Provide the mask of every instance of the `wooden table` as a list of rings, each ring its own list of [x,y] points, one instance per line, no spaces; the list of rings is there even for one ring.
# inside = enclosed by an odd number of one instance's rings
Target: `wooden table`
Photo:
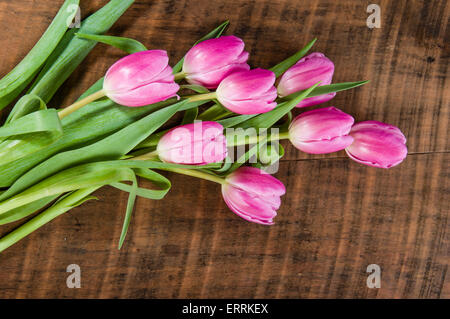
[[[366,167],[349,160],[343,152],[319,156],[302,154],[289,145],[276,175],[288,188],[274,226],[268,227],[245,222],[231,212],[222,201],[219,187],[208,182],[168,173],[174,187],[163,201],[138,200],[127,240],[121,252],[117,249],[126,203],[126,194],[108,187],[96,192],[100,200],[88,202],[52,222],[0,255],[0,298],[341,298],[450,298],[448,274],[449,254],[449,159],[448,129],[449,111],[448,52],[443,51],[449,40],[448,28],[450,1],[375,1],[381,8],[381,28],[369,29],[366,25],[368,1],[218,0],[142,0],[135,3],[115,25],[108,34],[137,38],[149,47],[166,49],[175,63],[198,38],[226,19],[231,22],[228,34],[235,34],[245,40],[252,65],[268,68],[290,55],[315,37],[319,39],[313,50],[323,52],[336,63],[334,82],[370,79],[370,84],[358,89],[340,93],[326,105],[334,105],[351,114],[359,121],[373,119],[399,126],[408,138],[409,157],[399,166],[389,170]],[[31,48],[48,25],[62,1],[2,1],[0,5],[0,74],[6,74]],[[99,78],[122,53],[114,48],[98,45],[62,88],[52,102],[52,106],[67,105]],[[68,289],[66,266],[77,263],[81,268],[81,289]],[[381,288],[367,288],[368,264],[381,266]],[[82,1],[82,15],[86,16],[107,1]],[[1,235],[16,227],[18,223],[0,227]]]

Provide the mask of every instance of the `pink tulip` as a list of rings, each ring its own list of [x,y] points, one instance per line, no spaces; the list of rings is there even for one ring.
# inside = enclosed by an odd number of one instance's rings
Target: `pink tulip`
[[[241,167],[228,176],[225,182],[222,186],[222,191],[223,197],[227,205],[234,213],[248,221],[266,225],[273,225],[273,219],[277,214],[276,212],[279,208],[281,203],[280,196],[285,195],[285,187],[279,180],[258,168],[252,167]]]
[[[355,124],[350,131],[350,135],[354,138],[354,142],[345,149],[349,157],[359,163],[375,167],[386,168],[390,168],[399,164],[406,158],[407,154],[406,139],[403,133],[395,126],[376,121],[366,121]]]
[[[235,36],[220,36],[222,37],[206,40],[199,43],[189,50],[185,57],[183,65],[183,71],[186,75],[186,80],[192,84],[198,84],[211,89],[216,88],[223,79],[230,74],[236,71],[249,70],[250,68],[247,62],[249,54],[244,49],[245,44],[241,39]]]
[[[301,59],[293,66],[284,73],[278,85],[278,92],[281,97],[306,89],[321,81],[319,86],[331,84],[332,78],[334,71],[334,65],[332,61],[327,58],[324,54],[316,52],[309,55]],[[308,98],[301,101],[296,107],[304,107],[311,106],[326,102],[332,99],[337,93],[330,93],[322,95]]]
[[[109,68],[105,76],[103,87],[105,93],[110,99],[119,104],[132,107],[138,106],[142,106],[162,101],[175,96],[180,87],[175,83],[171,68],[168,64],[169,60],[166,51],[160,50],[150,50],[135,53],[122,58]]]
[[[223,126],[216,122],[209,122],[205,121],[179,126],[167,132],[160,140],[157,146],[157,152],[160,159],[165,162],[181,164],[202,165],[221,161],[226,157],[227,153],[226,137],[223,134]]]
[[[316,154],[330,153],[345,149],[348,146],[353,142],[353,138],[348,135],[354,122],[353,117],[334,107],[327,107],[306,112],[301,114],[294,119],[289,128],[289,137],[293,145],[300,150],[307,153]]]
[[[275,108],[277,104],[275,100],[277,97],[277,91],[274,85],[276,77],[272,71],[257,68],[252,70],[236,72],[225,78],[220,84],[216,91],[217,98],[226,108],[235,113],[242,114],[258,114],[267,112]]]

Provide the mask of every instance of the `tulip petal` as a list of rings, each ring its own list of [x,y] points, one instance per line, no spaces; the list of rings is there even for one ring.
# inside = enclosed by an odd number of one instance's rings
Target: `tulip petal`
[[[292,140],[293,145],[298,149],[304,152],[312,154],[324,154],[336,152],[342,150],[351,145],[354,139],[348,135],[343,136],[339,136],[332,138],[328,140],[302,141],[296,141]]]
[[[240,114],[248,114],[246,115],[254,114],[258,114],[265,113],[272,110],[277,106],[277,102],[268,102],[264,100],[255,100],[235,101],[231,101],[221,98],[223,97],[218,97],[218,99],[223,106],[224,106],[229,110],[235,113]]]
[[[217,95],[224,97],[229,100],[246,100],[263,95],[271,89],[275,82],[276,76],[272,71],[257,68],[252,70],[233,73],[227,77],[222,81],[217,89]]]
[[[261,224],[266,225],[273,225],[273,218],[277,215],[275,210],[272,209],[262,201],[258,198],[252,197],[238,189],[231,191],[227,191],[225,187],[222,190],[224,200],[228,207],[236,214],[247,221]]]
[[[198,122],[177,127],[167,132],[160,140],[157,147],[158,155],[163,162],[173,163],[199,165],[223,161],[227,154],[226,138],[223,134],[223,126],[216,122],[206,122]]]
[[[256,167],[245,166],[240,168],[236,171],[227,177],[227,182],[235,187],[239,188],[251,193],[258,194],[264,196],[274,196],[272,195],[280,196],[284,195],[286,191],[285,187],[282,182],[266,172]]]
[[[212,70],[208,72],[198,73],[200,72],[194,73],[190,73],[186,76],[186,80],[191,84],[196,84],[201,85],[209,89],[217,88],[220,83],[224,78],[233,73],[236,72],[248,70],[251,69],[249,65],[245,63],[238,63],[226,65],[220,68]]]
[[[334,63],[321,53],[315,52],[301,59],[292,67],[283,74],[278,85],[278,92],[281,97],[307,89],[320,81],[319,87],[320,86],[331,84],[334,71]],[[334,93],[324,95],[305,99],[298,104],[297,107],[304,107],[316,105],[332,99],[336,95]]]
[[[167,69],[169,60],[166,51],[160,50],[150,50],[136,53],[126,56],[115,63],[109,69],[106,73],[103,88],[104,86],[105,91],[117,94],[121,92],[147,84],[159,79],[160,74]]]
[[[390,168],[395,166],[402,162],[407,155],[406,139],[402,132],[397,127],[377,121],[366,121],[355,124],[349,134],[354,138],[354,142],[346,148],[347,155],[357,162],[374,167],[386,168]]]
[[[248,58],[248,54],[243,54],[245,44],[241,39],[235,36],[220,36],[222,37],[202,41],[189,50],[185,57],[183,65],[183,72],[190,74],[191,73],[207,72],[211,70],[218,69],[229,64],[242,63],[247,61],[243,58]]]
[[[163,83],[152,83],[129,90],[130,91],[115,93],[117,92],[108,92],[106,93],[109,98],[115,102],[119,104],[124,105],[131,107],[135,107],[147,105],[159,102],[175,96],[179,89],[178,84],[174,83]]]
[[[329,101],[335,97],[336,96],[336,92],[331,92],[333,93],[330,93],[318,96],[307,98],[303,100],[298,104],[295,106],[298,108],[300,108],[312,106],[324,103]]]

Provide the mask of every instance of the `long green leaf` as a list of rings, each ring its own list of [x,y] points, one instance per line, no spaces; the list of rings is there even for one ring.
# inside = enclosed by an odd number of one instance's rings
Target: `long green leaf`
[[[181,106],[188,102],[185,100],[155,112],[129,125],[117,132],[93,144],[77,149],[59,153],[38,165],[23,175],[4,193],[0,195],[0,201],[14,195],[48,176],[72,166],[88,162],[117,159],[131,151],[135,146],[155,131],[176,113]]]
[[[150,172],[144,170],[151,168],[157,169],[174,168],[207,169],[215,165],[207,165],[201,166],[172,164],[153,161],[131,160],[114,160],[112,161],[101,161],[84,164],[79,165],[65,169],[53,174],[46,174],[45,179],[28,186],[13,196],[5,200],[0,203],[0,215],[8,213],[12,210],[34,202],[50,196],[59,195],[82,188],[91,187],[95,187],[112,184],[117,188],[118,182],[127,181],[134,181],[135,175],[135,170],[141,176],[152,181],[157,180],[157,186],[163,189],[152,194],[156,198],[164,196],[170,186],[166,181],[161,179],[159,174]]]
[[[134,39],[123,37],[112,36],[102,35],[98,35],[79,33],[74,33],[77,37],[85,39],[92,40],[113,46],[129,54],[130,54],[142,51],[146,51],[147,49],[142,43]]]
[[[81,189],[74,192],[60,201],[59,201],[49,208],[12,232],[0,239],[0,252],[1,252],[8,248],[47,223],[85,201],[86,199],[90,199],[90,194],[94,192],[98,187],[88,187],[90,188]]]
[[[6,164],[32,154],[53,143],[61,137],[63,133],[63,131],[60,120],[55,109],[47,109],[34,112],[20,118],[0,128],[0,137],[8,137],[9,139],[3,143],[0,143],[0,165]],[[29,140],[33,139],[40,142],[32,143],[34,142],[28,143],[26,148],[17,147],[18,143],[23,143],[23,139],[26,134]]]
[[[53,195],[51,196],[42,198],[38,200],[11,210],[4,214],[0,215],[0,225],[2,225],[13,222],[17,221],[30,215],[34,213],[43,208],[60,196],[58,195]]]
[[[96,41],[78,38],[74,35],[75,31],[71,31],[68,38],[65,42],[65,47],[61,47],[55,54],[50,57],[48,62],[44,66],[37,79],[33,85],[30,92],[39,96],[47,103],[62,84],[95,46],[97,43]],[[107,31],[114,23],[126,10],[134,1],[132,0],[111,0],[109,3],[83,21],[78,32],[86,34],[101,34]]]
[[[67,22],[72,20],[77,11],[70,8],[78,6],[80,0],[66,0],[60,9],[52,22],[40,39],[21,62],[10,72],[0,80],[0,110],[14,100],[32,79],[39,69],[45,62],[64,35],[68,27]]]
[[[19,194],[0,203],[0,215],[4,214],[12,210],[50,196],[58,195],[79,189],[90,187],[98,187],[119,181],[130,181],[134,176],[134,172],[128,168],[104,168],[97,165],[88,164],[74,167],[53,175],[42,181],[28,188]]]
[[[317,87],[318,83],[304,91],[296,97],[290,101],[279,104],[276,108],[266,113],[260,114],[238,125],[238,127],[244,128],[244,129],[252,127],[256,129],[261,128],[269,128],[271,127],[284,116],[290,112],[295,106],[308,96],[308,94],[314,90]]]
[[[318,96],[325,94],[342,91],[358,87],[363,85],[369,82],[369,80],[365,80],[367,81],[348,82],[338,83],[327,85],[320,86],[316,87],[313,91],[309,93],[307,97],[311,97]],[[296,92],[289,95],[280,99],[283,101],[288,101],[294,99],[303,94],[306,90],[301,90],[303,91]]]
[[[123,244],[128,231],[129,226],[131,221],[131,216],[133,211],[136,198],[138,189],[137,180],[135,175],[133,175],[133,178],[131,188],[129,191],[129,195],[127,205],[124,221],[121,234],[119,241],[119,244],[118,249],[120,250]]]
[[[293,55],[270,69],[272,71],[275,73],[276,77],[278,77],[295,64],[299,60],[309,51],[316,41],[318,39],[314,39],[310,42],[303,48],[299,51]]]

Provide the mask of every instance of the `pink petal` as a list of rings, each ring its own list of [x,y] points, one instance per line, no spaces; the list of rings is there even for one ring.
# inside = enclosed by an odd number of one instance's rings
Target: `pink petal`
[[[114,63],[106,73],[103,87],[107,92],[114,93],[119,93],[131,89],[159,80],[162,72],[164,77],[167,78],[166,74],[168,65],[168,57],[166,51],[160,50],[149,50],[135,53],[127,56]]]
[[[352,137],[348,135],[338,136],[328,140],[299,141],[291,140],[294,146],[298,149],[304,152],[312,154],[323,154],[336,152],[342,150],[351,145],[353,141]]]
[[[236,64],[232,64],[226,65],[220,68],[207,72],[191,73],[186,76],[186,79],[189,83],[201,85],[209,89],[217,88],[220,83],[224,78],[233,73],[236,72],[248,70],[250,69],[249,65],[245,63],[240,63]]]
[[[404,160],[407,155],[406,139],[402,132],[397,127],[377,121],[366,121],[354,125],[350,133],[354,140],[352,144],[346,148],[347,154],[354,160],[360,163],[371,166],[385,168],[389,168],[397,165]]]
[[[312,106],[327,102],[328,101],[332,99],[336,96],[336,92],[332,92],[332,93],[322,95],[313,97],[307,98],[303,100],[298,104],[295,106],[298,108],[300,108]]]
[[[117,93],[113,92],[107,92],[107,95],[110,99],[119,104],[134,107],[148,105],[166,100],[167,99],[175,96],[179,89],[179,86],[175,83],[157,83],[151,83],[147,85],[141,86],[131,90]]]
[[[275,74],[271,71],[262,69],[253,69],[253,70],[237,72],[233,73],[224,79],[217,88],[217,95],[225,98],[229,100],[246,100],[263,95],[270,90],[271,90],[276,78]]]
[[[246,62],[249,54],[243,54],[245,44],[240,38],[233,36],[222,36],[218,38],[206,40],[199,43],[189,50],[185,57],[183,65],[183,72],[188,73],[194,73],[205,72],[221,68],[229,64],[240,63]]]

